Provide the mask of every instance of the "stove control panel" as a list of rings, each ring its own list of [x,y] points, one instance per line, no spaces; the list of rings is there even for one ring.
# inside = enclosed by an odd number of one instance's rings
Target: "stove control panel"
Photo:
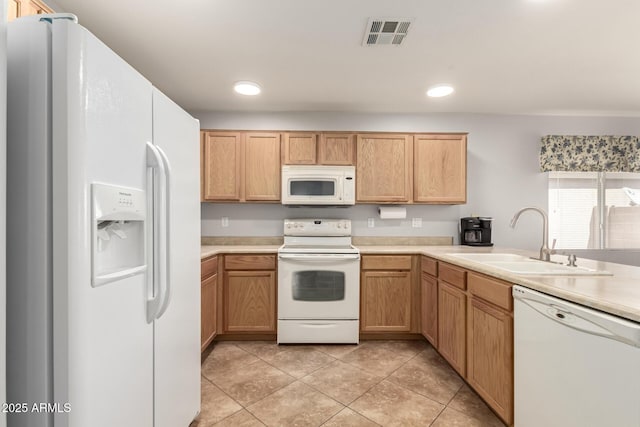
[[[351,236],[351,221],[346,219],[284,219],[284,236]]]

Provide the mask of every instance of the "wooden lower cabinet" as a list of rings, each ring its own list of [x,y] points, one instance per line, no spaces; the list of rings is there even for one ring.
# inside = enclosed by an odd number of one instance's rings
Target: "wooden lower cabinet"
[[[425,256],[422,261],[422,325],[423,335],[432,342],[438,351],[508,426],[513,424],[514,365],[513,360],[513,306],[511,294],[512,284],[496,278],[443,262],[438,261],[437,265]],[[437,337],[433,340],[429,315],[433,305],[429,298],[437,292]],[[437,284],[433,275],[437,273]]]
[[[218,280],[218,274],[213,275],[201,283],[201,350],[203,351],[211,342],[215,338],[217,331],[217,325],[216,318],[217,312],[216,308],[217,304]]]
[[[411,271],[364,271],[361,277],[361,315],[360,324],[362,332],[409,332],[411,328]]]
[[[467,350],[467,381],[490,406],[510,425],[513,421],[513,319],[510,313],[491,305],[476,297],[470,297],[468,301]]]
[[[225,271],[224,286],[224,326],[225,332],[232,333],[241,332],[264,333],[275,333],[276,329],[276,276],[275,271]]]
[[[423,272],[421,279],[421,328],[422,334],[434,347],[438,348],[438,286],[437,279]]]
[[[218,285],[217,262],[217,256],[212,256],[201,261],[201,351],[204,351],[215,337],[217,333],[217,305]]]
[[[438,351],[451,365],[459,374],[465,377],[466,373],[466,293],[458,288],[440,280],[438,283]]]
[[[513,356],[513,302],[511,294],[512,284],[486,275],[470,272],[468,278],[469,295],[467,310],[468,317],[467,330],[467,381],[504,421],[509,425],[513,423],[513,395],[514,391]]]

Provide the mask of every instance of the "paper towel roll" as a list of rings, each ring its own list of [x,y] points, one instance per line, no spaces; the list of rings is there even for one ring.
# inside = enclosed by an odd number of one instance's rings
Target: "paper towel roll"
[[[379,217],[382,219],[406,219],[406,207],[400,206],[380,206],[378,209]]]

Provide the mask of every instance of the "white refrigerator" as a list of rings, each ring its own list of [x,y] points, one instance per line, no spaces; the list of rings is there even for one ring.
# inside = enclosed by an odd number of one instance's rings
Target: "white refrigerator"
[[[5,237],[6,213],[6,32],[7,2],[4,0],[0,0],[0,314],[0,348],[0,402],[6,402],[6,324],[6,297],[6,269],[5,265],[6,259],[6,241]],[[6,414],[0,411],[0,427],[6,427]]]
[[[199,124],[69,15],[59,14],[18,19],[8,25],[7,50],[8,55],[7,308],[7,402],[24,406],[8,413],[8,426],[103,427],[124,426],[187,427],[200,409],[200,291]]]

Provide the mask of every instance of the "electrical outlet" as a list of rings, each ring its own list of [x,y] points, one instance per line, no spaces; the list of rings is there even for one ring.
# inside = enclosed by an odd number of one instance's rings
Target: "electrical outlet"
[[[374,218],[368,218],[367,223],[368,228],[374,228],[375,226],[375,222]]]
[[[229,225],[229,218],[227,217],[222,217],[221,220],[221,226],[224,227],[228,227]]]
[[[412,227],[415,228],[421,228],[422,226],[422,218],[412,218]]]

